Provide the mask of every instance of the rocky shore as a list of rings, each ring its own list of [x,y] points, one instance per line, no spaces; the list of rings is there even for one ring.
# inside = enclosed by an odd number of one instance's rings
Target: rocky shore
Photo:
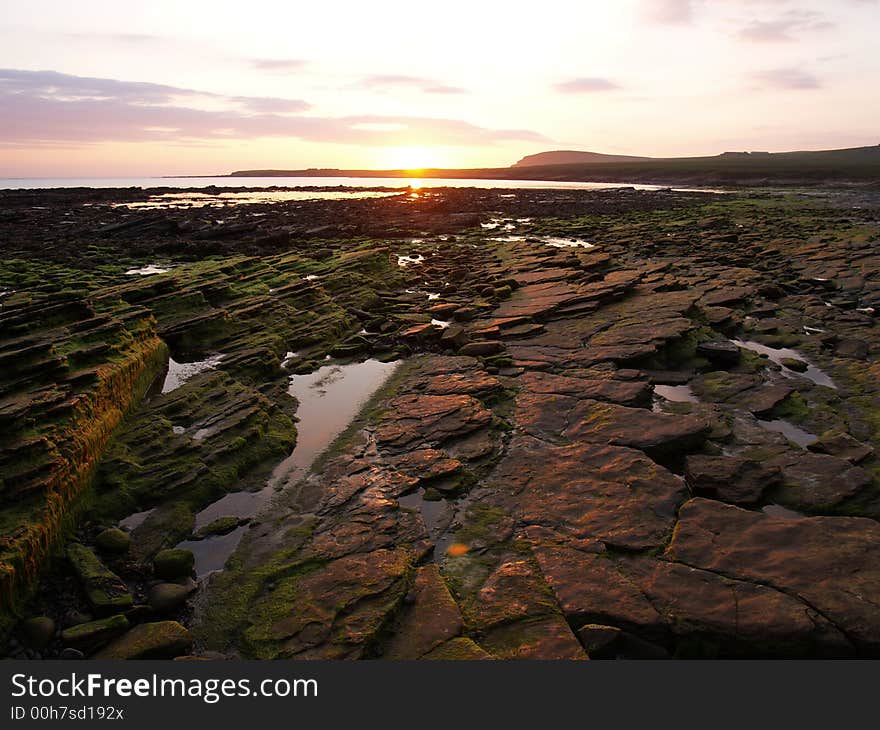
[[[383,191],[384,197],[170,206],[166,190],[0,191],[0,578],[1,652],[13,657],[210,658],[568,659],[738,657],[874,657],[880,655],[880,343],[875,310],[880,298],[880,195],[869,189],[717,194],[662,191],[448,189]]]

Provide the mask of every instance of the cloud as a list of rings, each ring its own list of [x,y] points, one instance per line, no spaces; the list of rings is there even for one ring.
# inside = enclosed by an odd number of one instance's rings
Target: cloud
[[[580,77],[555,84],[554,89],[559,92],[568,94],[587,93],[610,91],[616,90],[620,88],[618,84],[606,78],[596,77]]]
[[[299,69],[306,65],[307,61],[300,59],[259,59],[255,58],[249,60],[251,66],[259,70],[283,73]]]
[[[411,88],[425,93],[440,94],[462,94],[467,92],[465,88],[443,84],[430,78],[414,76],[389,74],[378,74],[365,77],[355,84],[355,88],[363,88],[382,91],[397,88]]]
[[[807,90],[820,88],[822,84],[818,78],[808,72],[793,67],[772,69],[754,72],[750,76],[762,86],[782,90]]]
[[[5,103],[19,101],[29,98],[49,102],[64,103],[111,102],[143,108],[168,108],[185,104],[196,109],[220,105],[238,107],[245,111],[285,113],[301,112],[309,108],[309,104],[301,100],[243,96],[231,96],[159,84],[77,76],[51,71],[33,71],[9,69],[0,69],[0,99]]]
[[[745,40],[759,42],[783,42],[795,40],[795,35],[804,32],[827,30],[835,27],[835,24],[825,19],[821,14],[812,11],[792,10],[772,20],[753,20],[741,28],[736,35]]]
[[[660,24],[683,25],[691,23],[694,19],[697,3],[693,0],[642,0],[640,9],[642,17],[650,22]]]
[[[298,113],[308,108],[305,101],[275,98],[221,95],[156,84],[74,76],[50,71],[0,70],[0,145],[23,147],[46,145],[81,145],[104,142],[128,142],[199,143],[267,137],[294,138],[317,142],[371,145],[441,144],[452,145],[488,145],[507,140],[546,142],[544,135],[521,129],[490,129],[453,119],[362,115],[341,117],[308,116]]]

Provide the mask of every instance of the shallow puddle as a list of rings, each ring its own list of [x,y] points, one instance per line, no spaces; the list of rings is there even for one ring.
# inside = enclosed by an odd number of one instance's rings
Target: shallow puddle
[[[791,377],[802,376],[812,381],[816,384],[836,389],[836,385],[828,375],[808,361],[801,353],[796,350],[788,348],[773,348],[754,341],[730,340],[737,346],[766,356],[782,368],[782,374]],[[806,364],[805,372],[797,372],[785,366],[781,361],[785,359],[797,360]]]
[[[246,524],[224,535],[210,536],[201,540],[188,540],[180,543],[175,547],[191,550],[195,558],[194,570],[198,579],[206,577],[212,573],[222,570],[229,557],[238,545],[247,529]]]
[[[424,260],[424,255],[418,254],[413,256],[405,255],[398,255],[397,260],[399,266],[404,268],[412,264],[421,264]]]
[[[119,521],[118,526],[122,529],[131,532],[145,522],[148,517],[155,511],[155,508],[134,513]]]
[[[221,517],[232,516],[240,518],[252,518],[268,506],[274,494],[285,487],[294,485],[305,475],[313,463],[351,423],[374,393],[383,385],[399,366],[400,361],[386,362],[370,359],[363,362],[346,364],[328,364],[309,374],[297,374],[290,376],[289,394],[298,399],[297,418],[297,442],[292,453],[275,467],[265,487],[256,491],[231,492],[209,505],[195,516],[195,531]],[[202,540],[187,540],[176,546],[192,550],[196,556],[196,570],[199,577],[221,569],[238,544],[247,527],[242,526],[226,535],[208,537]]]
[[[291,375],[288,392],[300,402],[296,412],[298,436],[295,450],[274,469],[270,483],[276,485],[283,483],[292,484],[299,480],[317,457],[341,434],[357,415],[369,399],[387,380],[399,366],[400,361],[386,362],[370,359],[363,362],[347,364],[328,364],[311,373]]]
[[[169,268],[161,267],[157,265],[150,264],[139,268],[134,268],[130,269],[125,272],[126,275],[137,275],[144,276],[156,274],[166,273],[171,269]]]
[[[297,191],[264,191],[226,192],[214,194],[196,192],[178,193],[168,193],[151,196],[147,201],[112,204],[112,207],[123,207],[133,209],[150,210],[186,208],[222,207],[295,201],[352,199],[365,198],[381,198],[400,194],[400,192],[359,190],[343,191],[295,190]]]
[[[766,430],[781,433],[790,441],[805,449],[811,444],[818,441],[818,437],[806,431],[783,419],[767,420],[762,420],[758,419],[758,424]]]
[[[164,394],[172,391],[180,387],[190,379],[203,372],[216,368],[224,356],[223,354],[214,354],[204,359],[204,360],[182,363],[169,358],[168,369],[161,391]]]
[[[554,237],[541,238],[541,242],[545,245],[557,248],[593,248],[595,245],[585,241]]]
[[[699,400],[689,385],[678,385],[674,386],[664,385],[654,385],[654,392],[655,394],[666,400],[676,402],[699,403]]]

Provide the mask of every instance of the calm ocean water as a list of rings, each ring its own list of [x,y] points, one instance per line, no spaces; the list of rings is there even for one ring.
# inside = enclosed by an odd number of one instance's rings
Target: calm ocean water
[[[416,187],[510,188],[517,189],[602,189],[631,187],[643,190],[663,190],[666,186],[593,182],[570,182],[523,180],[429,179],[387,178],[307,177],[287,177],[219,178],[211,177],[181,178],[167,177],[85,178],[0,178],[0,189],[38,189],[83,187],[96,188],[142,188],[171,187],[175,188],[238,187],[258,188],[276,186],[290,187],[309,186],[341,186],[354,188],[373,187],[385,187],[400,188],[412,184]]]

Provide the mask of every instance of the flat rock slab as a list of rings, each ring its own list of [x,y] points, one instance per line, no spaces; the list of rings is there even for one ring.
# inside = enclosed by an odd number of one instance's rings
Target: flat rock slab
[[[136,626],[97,653],[93,659],[128,659],[167,659],[186,654],[189,650],[193,640],[189,631],[176,621],[164,621],[160,622],[147,623]]]
[[[419,568],[411,594],[411,605],[404,614],[392,638],[386,648],[384,656],[389,659],[417,659],[438,648],[458,635],[461,631],[463,626],[461,614],[435,564],[431,564]]]
[[[265,658],[356,658],[362,656],[381,628],[396,610],[407,591],[406,576],[411,570],[411,555],[407,550],[382,550],[345,556],[310,570],[307,566],[298,574],[279,580],[276,585],[251,607],[244,636],[254,656]]]
[[[685,498],[685,488],[679,479],[638,451],[621,447],[586,443],[555,445],[527,436],[516,438],[510,443],[507,454],[486,482],[497,491],[499,503],[508,506],[524,525],[539,525],[579,538],[598,539],[613,545],[634,549],[647,549],[659,545],[674,523],[676,506]]]
[[[651,386],[646,382],[635,381],[630,382],[607,378],[592,378],[572,377],[540,372],[528,372],[519,377],[515,383],[527,393],[562,395],[580,399],[585,398],[612,402],[624,405],[635,405],[650,402]]]
[[[102,563],[90,549],[78,543],[72,543],[67,548],[67,556],[82,585],[90,604],[96,613],[103,615],[114,613],[132,606],[133,597],[124,581]]]
[[[775,500],[787,506],[811,512],[820,512],[834,511],[847,501],[857,496],[872,485],[872,475],[867,471],[843,459],[823,454],[804,453],[800,454],[786,454],[773,459],[767,464],[781,470],[783,483],[772,493]]]
[[[405,449],[419,443],[438,444],[452,437],[460,437],[492,422],[492,413],[471,395],[403,395],[391,400],[388,406],[388,417],[377,430],[376,437],[380,444],[387,448]]]
[[[880,525],[871,519],[843,517],[779,518],[696,497],[682,507],[672,541],[664,554],[666,558],[733,579],[766,585],[800,599],[840,630],[861,652],[876,653],[880,648]]]
[[[634,408],[582,399],[573,409],[569,415],[570,426],[562,433],[567,439],[632,447],[656,455],[672,451],[685,451],[699,445],[711,429],[707,422],[697,416],[663,414],[640,408]]]

